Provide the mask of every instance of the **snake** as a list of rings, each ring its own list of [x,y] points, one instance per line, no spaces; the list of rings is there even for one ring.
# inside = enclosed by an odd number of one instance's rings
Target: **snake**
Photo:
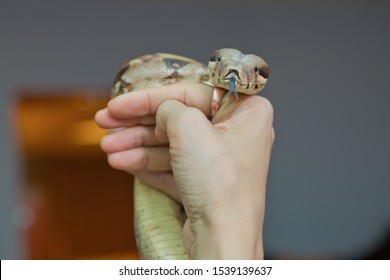
[[[269,72],[268,66],[264,59],[254,54],[245,54],[234,48],[224,48],[212,52],[207,65],[193,59],[175,54],[163,53],[147,54],[133,59],[125,63],[116,74],[111,91],[111,98],[115,98],[116,96],[155,87],[184,82],[191,82],[204,83],[215,88],[221,88],[233,94],[238,98],[238,94],[254,95],[264,88],[268,78]],[[134,182],[134,225],[137,248],[141,259],[169,260],[189,259],[183,244],[182,230],[186,217],[183,207],[174,199],[144,183],[135,177]],[[221,100],[215,97],[216,90],[214,90],[211,107],[213,116],[216,112]]]

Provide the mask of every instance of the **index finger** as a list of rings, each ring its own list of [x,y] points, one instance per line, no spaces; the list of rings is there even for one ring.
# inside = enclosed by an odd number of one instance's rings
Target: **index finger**
[[[164,86],[126,93],[116,97],[109,102],[107,106],[108,111],[113,117],[121,119],[124,118],[131,118],[155,114],[158,108],[164,101],[171,100],[176,100],[190,107],[194,107],[202,111],[206,116],[210,116],[211,110],[211,101],[213,88],[204,84],[198,83],[183,83],[185,82]]]

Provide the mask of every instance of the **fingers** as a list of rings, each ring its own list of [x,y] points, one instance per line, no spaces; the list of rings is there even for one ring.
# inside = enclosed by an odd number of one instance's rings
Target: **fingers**
[[[211,107],[212,87],[198,83],[179,83],[177,84],[169,85],[162,87],[152,88],[121,95],[111,100],[108,104],[108,110],[112,117],[117,119],[121,119],[153,115],[157,112],[158,107],[165,101],[170,100],[176,100],[190,107],[194,107],[198,109],[208,116],[210,115]]]
[[[108,162],[113,168],[131,173],[142,170],[159,171],[171,171],[171,162],[169,154],[169,149],[168,145],[163,147],[149,147],[151,148],[141,147],[108,154]]]
[[[155,124],[155,115],[151,115],[132,117],[133,118],[119,119],[115,118],[109,111],[107,108],[106,108],[97,112],[95,116],[95,121],[99,127],[103,128],[104,129],[112,129],[124,127],[128,127],[136,125],[151,125]]]
[[[101,142],[101,147],[104,152],[108,153],[112,153],[144,146],[146,147],[159,146],[166,144],[159,141],[155,138],[154,131],[154,126],[132,126],[134,127],[124,128],[108,135],[103,138]]]
[[[105,109],[98,111],[95,116],[95,121],[101,128],[110,129],[140,125],[150,125],[155,124],[155,114],[159,106],[166,100],[177,100],[188,106],[196,108],[203,112],[205,115],[210,116],[211,110],[212,87],[203,84],[195,83],[180,83],[161,87],[148,89],[118,96],[110,101]]]
[[[104,137],[101,142],[101,149],[108,154],[108,163],[114,168],[131,173],[138,170],[164,171],[171,170],[171,166],[168,146],[164,143],[157,141],[154,135],[154,126],[132,126],[134,127],[125,128],[116,131]]]

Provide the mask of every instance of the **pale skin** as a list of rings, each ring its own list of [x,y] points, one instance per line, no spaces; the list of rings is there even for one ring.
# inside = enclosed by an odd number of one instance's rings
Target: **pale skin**
[[[217,114],[210,121],[210,103],[213,89],[207,85],[192,83],[182,83],[125,94],[117,97],[110,101],[106,108],[97,112],[95,119],[98,125],[110,132],[101,141],[102,150],[107,153],[109,164],[114,168],[125,171],[136,176],[146,183],[166,193],[183,204],[188,218],[183,229],[183,239],[185,248],[190,259],[263,259],[262,229],[264,220],[266,183],[272,146],[274,141],[273,118],[273,108],[269,101],[263,97],[241,95],[237,100],[232,94],[225,97]]]

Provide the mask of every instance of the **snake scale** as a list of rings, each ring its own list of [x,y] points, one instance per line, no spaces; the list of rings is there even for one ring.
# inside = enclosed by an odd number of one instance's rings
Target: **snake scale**
[[[112,89],[111,98],[124,94],[134,91],[181,82],[201,82],[228,90],[236,95],[240,93],[252,95],[260,91],[265,85],[269,72],[267,64],[262,58],[251,54],[246,55],[235,49],[226,48],[215,51],[211,54],[208,66],[189,58],[173,54],[161,53],[146,55],[136,58],[124,64],[116,76]],[[137,245],[141,259],[188,259],[182,240],[182,228],[186,217],[182,207],[177,202],[166,195],[148,186],[135,177],[134,184],[134,219]]]

